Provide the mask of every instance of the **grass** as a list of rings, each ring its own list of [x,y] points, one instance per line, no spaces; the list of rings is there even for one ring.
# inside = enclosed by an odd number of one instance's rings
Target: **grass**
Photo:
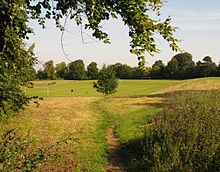
[[[29,95],[37,95],[43,97],[73,97],[71,96],[78,97],[93,97],[102,96],[102,94],[96,92],[96,91],[93,87],[93,82],[95,81],[89,80],[83,81],[79,81],[57,80],[51,81],[47,80],[49,81],[34,81],[34,88],[23,88],[25,92]],[[119,84],[117,93],[113,95],[118,96],[135,96],[146,95],[165,88],[181,83],[181,81],[165,80],[119,80]],[[73,94],[71,94],[71,90],[73,90]],[[56,83],[54,84],[49,84],[51,83]]]
[[[185,90],[206,90],[219,89],[220,87],[220,77],[210,77],[208,78],[204,78],[194,79],[186,80],[179,84],[169,87],[168,87],[164,89],[159,91],[158,93],[162,93],[169,92]]]
[[[30,95],[38,95],[44,97],[40,102],[39,108],[33,103],[23,112],[16,116],[6,121],[0,121],[0,131],[12,128],[19,128],[19,133],[25,133],[30,130],[33,136],[39,139],[39,144],[44,145],[44,144],[53,143],[60,139],[73,137],[71,138],[75,138],[60,151],[63,156],[58,162],[47,165],[47,168],[55,169],[58,171],[73,169],[76,171],[104,171],[108,161],[106,134],[107,130],[112,124],[116,124],[116,135],[131,151],[128,156],[128,161],[126,165],[130,169],[137,167],[139,162],[136,160],[141,154],[140,149],[136,147],[144,136],[145,125],[163,109],[163,103],[166,99],[157,96],[166,92],[172,92],[184,90],[191,90],[198,89],[202,90],[211,89],[216,89],[220,88],[220,78],[203,78],[197,79],[181,81],[157,80],[120,80],[118,91],[115,95],[105,98],[100,94],[95,91],[92,87],[92,81],[35,81],[35,88],[26,88],[26,93]],[[49,95],[47,95],[47,87],[49,87]],[[75,90],[71,96],[71,89]],[[52,82],[57,84],[47,85]]]
[[[220,91],[212,90],[210,91],[191,91],[187,93],[177,95],[172,98],[168,104],[168,105],[158,117],[154,119],[154,120],[147,129],[145,139],[143,139],[142,148],[144,154],[141,158],[145,161],[144,165],[145,171],[211,171],[220,171],[220,140],[219,136],[220,132]]]
[[[144,126],[149,119],[161,109],[155,107],[151,105],[160,101],[160,99],[156,99],[150,98],[144,97],[146,98],[108,98],[101,102],[99,106],[105,109],[106,112],[111,115],[112,120],[116,126],[116,132],[118,136],[122,142],[127,142],[132,139],[135,138],[143,136],[143,130],[142,126]]]
[[[103,120],[101,115],[94,113],[93,106],[99,98],[70,98],[47,98],[42,100],[39,107],[35,107],[35,104],[31,104],[23,113],[18,116],[5,121],[0,121],[0,131],[4,131],[11,128],[19,128],[20,133],[26,134],[31,129],[31,135],[39,139],[39,145],[52,144],[59,140],[63,140],[65,138],[73,138],[73,140],[60,152],[63,158],[60,159],[57,166],[52,163],[48,165],[50,167],[41,167],[50,170],[55,168],[57,171],[70,170],[66,168],[73,168],[77,171],[82,171],[84,170],[93,171],[97,170],[102,172],[107,163],[107,155],[105,139],[104,134],[105,136],[106,125]]]

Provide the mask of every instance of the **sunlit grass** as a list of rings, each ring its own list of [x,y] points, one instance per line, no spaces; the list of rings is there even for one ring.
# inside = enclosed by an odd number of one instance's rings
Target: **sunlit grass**
[[[91,80],[81,81],[77,81],[57,80],[51,81],[47,80],[49,81],[34,81],[34,87],[32,88],[23,88],[24,92],[29,95],[37,95],[43,97],[75,97],[75,96],[79,97],[104,96],[96,91],[93,87],[93,82],[95,82]],[[146,95],[165,88],[179,84],[182,81],[164,80],[119,80],[119,85],[117,91],[114,95],[115,96],[135,96]],[[73,90],[73,92],[70,91]]]
[[[193,90],[220,89],[220,78],[204,78],[181,81],[157,80],[120,80],[118,91],[114,96],[104,97],[92,88],[92,81],[35,81],[35,88],[26,88],[26,93],[30,95],[38,95],[45,98],[39,101],[40,105],[38,108],[33,102],[27,107],[25,111],[14,117],[6,121],[0,121],[0,131],[12,128],[18,128],[20,133],[27,133],[30,129],[30,133],[37,138],[42,145],[56,142],[57,140],[65,138],[74,138],[75,140],[66,145],[64,153],[68,153],[68,158],[70,158],[73,167],[75,171],[105,171],[105,167],[108,162],[106,135],[107,130],[113,123],[116,127],[116,135],[123,143],[128,144],[132,141],[143,137],[145,126],[163,107],[161,102],[165,98],[150,96],[151,94],[158,93],[173,92],[183,90]],[[47,85],[52,82],[56,82],[55,84]],[[64,168],[65,165],[55,168]],[[64,157],[61,161],[66,161]],[[73,94],[70,93],[73,88]],[[40,89],[44,90],[41,93]],[[55,163],[60,164],[60,162]]]

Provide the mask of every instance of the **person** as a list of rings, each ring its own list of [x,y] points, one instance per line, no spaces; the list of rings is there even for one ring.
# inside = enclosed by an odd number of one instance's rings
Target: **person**
[[[71,89],[71,94],[73,94],[73,89]]]

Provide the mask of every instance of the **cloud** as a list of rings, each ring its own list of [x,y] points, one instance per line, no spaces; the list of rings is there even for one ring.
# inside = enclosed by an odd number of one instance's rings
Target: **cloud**
[[[204,21],[209,20],[207,21],[214,20],[220,20],[220,12],[202,12],[204,13],[200,12],[187,11],[183,12],[179,12],[175,14],[175,19],[179,21]]]
[[[215,31],[220,30],[220,12],[216,11],[210,11],[202,12],[198,11],[182,10],[178,11],[174,9],[171,9],[170,12],[172,17],[173,25],[178,27],[179,29],[189,31]]]
[[[188,30],[193,31],[209,31],[220,30],[220,24],[176,24],[176,26],[180,29],[186,31],[184,30],[190,31]]]
[[[165,12],[171,15],[173,19],[174,19],[178,21],[209,21],[220,20],[220,11],[201,11],[185,10],[178,10],[171,8],[170,8]]]

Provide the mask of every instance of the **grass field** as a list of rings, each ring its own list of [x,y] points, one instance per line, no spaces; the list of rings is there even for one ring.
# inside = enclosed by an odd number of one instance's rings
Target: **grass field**
[[[90,171],[94,172],[105,171],[109,158],[106,139],[106,133],[108,128],[114,124],[116,127],[116,135],[124,144],[130,144],[134,141],[143,136],[144,131],[143,126],[162,109],[161,102],[164,98],[161,97],[149,96],[150,94],[172,92],[184,90],[193,90],[220,89],[220,78],[204,78],[181,81],[159,80],[120,80],[119,83],[118,91],[114,96],[104,97],[92,88],[92,81],[34,81],[34,88],[26,88],[26,93],[30,95],[36,95],[44,97],[40,102],[39,108],[32,102],[25,111],[14,117],[6,121],[0,121],[0,131],[12,128],[19,128],[20,133],[25,133],[30,130],[33,136],[37,137],[41,145],[55,142],[60,139],[71,137],[78,138],[70,143],[60,152],[64,156],[55,163],[53,162],[45,168],[44,164],[41,171],[50,171],[50,169],[55,169],[55,171]],[[135,166],[135,156],[131,155],[128,166]],[[47,87],[49,87],[49,95],[47,95]],[[57,84],[47,85],[52,82]],[[71,95],[71,89],[75,92]]]
[[[24,91],[29,95],[36,95],[44,97],[70,97],[74,96],[81,97],[102,96],[102,94],[96,92],[96,91],[93,87],[93,82],[95,82],[90,80],[82,81],[75,81],[59,80],[55,80],[53,81],[34,81],[34,87],[32,88],[24,88]],[[179,81],[167,80],[119,80],[119,84],[117,93],[113,95],[118,96],[135,96],[146,95],[168,87],[176,85],[183,82]],[[71,90],[73,90],[73,94],[72,95]],[[54,84],[49,84],[51,83],[56,83]]]

